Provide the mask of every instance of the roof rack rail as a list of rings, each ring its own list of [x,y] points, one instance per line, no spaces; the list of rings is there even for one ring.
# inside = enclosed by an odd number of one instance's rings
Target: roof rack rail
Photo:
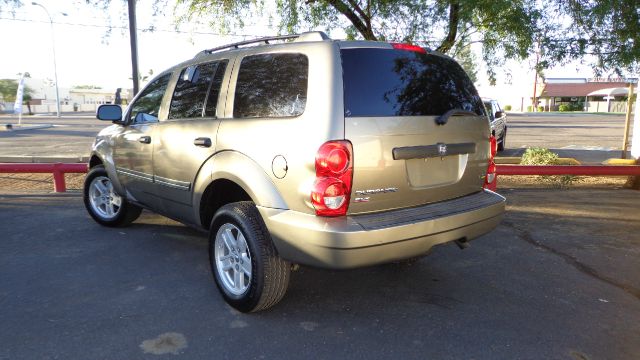
[[[237,49],[242,46],[261,43],[270,44],[271,41],[282,41],[291,39],[295,39],[300,42],[305,41],[320,41],[331,40],[323,31],[314,31],[312,32],[307,32],[299,34],[285,35],[259,38],[255,39],[238,42],[222,46],[204,50],[195,55],[196,57],[211,54],[215,52],[230,49]]]

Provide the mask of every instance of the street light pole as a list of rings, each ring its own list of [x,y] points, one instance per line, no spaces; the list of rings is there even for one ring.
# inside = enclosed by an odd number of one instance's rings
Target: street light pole
[[[55,45],[54,29],[53,22],[52,18],[49,13],[45,6],[36,2],[32,2],[32,5],[41,7],[47,15],[49,19],[51,28],[52,48],[53,56],[54,72],[54,76],[56,96],[56,109],[57,117],[59,118],[61,117],[60,112],[60,103],[58,83],[56,58]],[[63,16],[67,16],[67,14],[62,12]]]

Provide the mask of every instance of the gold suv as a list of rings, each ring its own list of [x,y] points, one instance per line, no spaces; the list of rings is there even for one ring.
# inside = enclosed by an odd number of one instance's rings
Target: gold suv
[[[454,241],[460,245],[492,230],[502,218],[506,199],[491,191],[495,185],[495,144],[481,98],[461,67],[450,58],[414,45],[363,41],[334,41],[319,31],[243,42],[203,51],[191,59],[163,72],[147,85],[124,111],[117,105],[103,105],[98,109],[97,118],[114,122],[96,136],[83,195],[88,212],[99,224],[123,227],[138,218],[142,207],[209,232],[211,269],[221,294],[230,305],[244,313],[272,307],[285,295],[293,263],[340,270],[420,257],[437,244]]]

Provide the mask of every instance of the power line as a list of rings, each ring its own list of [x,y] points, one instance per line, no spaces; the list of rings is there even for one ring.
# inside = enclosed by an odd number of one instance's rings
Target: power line
[[[188,31],[173,29],[175,30],[165,29],[161,29],[153,27],[147,28],[137,28],[138,31],[145,32],[157,32],[181,34],[203,35],[207,35],[225,37],[259,37],[266,36],[263,34],[224,34],[212,32],[198,31]],[[58,25],[62,25],[97,28],[127,30],[128,26],[118,26],[95,24],[88,24],[65,22],[53,21],[53,24]],[[0,17],[0,20],[4,20],[37,23],[49,23],[49,21],[28,19]]]

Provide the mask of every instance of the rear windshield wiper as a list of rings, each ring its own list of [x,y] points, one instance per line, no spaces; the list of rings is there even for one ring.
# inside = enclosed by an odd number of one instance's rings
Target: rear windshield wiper
[[[449,117],[454,116],[464,116],[466,115],[477,116],[479,115],[473,112],[461,109],[457,109],[455,108],[448,111],[435,119],[437,125],[445,125],[448,121]]]

